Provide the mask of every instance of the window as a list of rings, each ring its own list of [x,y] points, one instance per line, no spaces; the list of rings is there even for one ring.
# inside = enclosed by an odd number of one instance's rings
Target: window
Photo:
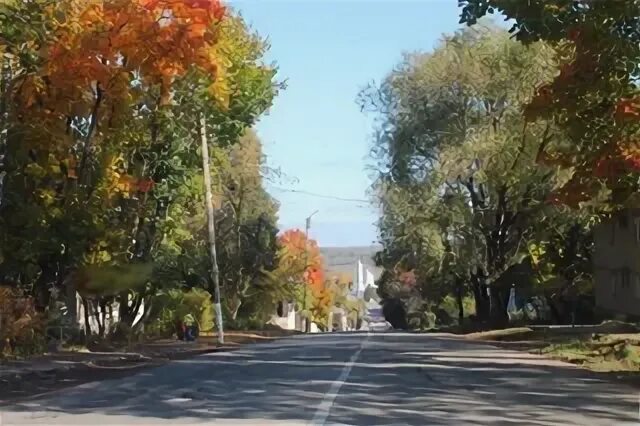
[[[636,233],[636,243],[639,244],[640,244],[640,217],[636,217],[635,219],[634,217],[634,221]]]

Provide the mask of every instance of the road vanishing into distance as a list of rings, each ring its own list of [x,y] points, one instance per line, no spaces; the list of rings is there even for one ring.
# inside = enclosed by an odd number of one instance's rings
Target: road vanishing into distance
[[[264,344],[246,346],[239,350],[205,355],[142,371],[123,379],[89,383],[0,408],[0,425],[204,425],[294,425],[316,424],[383,425],[598,425],[639,424],[639,397],[635,389],[605,380],[596,374],[569,365],[525,353],[510,351],[444,334],[382,333],[359,332],[303,335]]]

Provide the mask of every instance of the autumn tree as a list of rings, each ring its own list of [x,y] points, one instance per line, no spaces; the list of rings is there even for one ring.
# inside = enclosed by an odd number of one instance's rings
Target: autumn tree
[[[558,59],[554,79],[536,87],[536,95],[528,101],[524,113],[528,122],[550,120],[562,127],[566,137],[561,141],[551,141],[543,145],[537,160],[541,164],[549,164],[565,169],[567,176],[564,184],[550,197],[550,201],[575,207],[592,204],[607,210],[612,206],[634,205],[640,168],[638,140],[639,120],[637,74],[637,64],[640,59],[640,34],[636,29],[640,13],[639,5],[635,1],[626,0],[610,2],[574,1],[548,1],[518,2],[506,0],[463,0],[461,4],[461,22],[473,25],[479,18],[488,14],[500,14],[514,22],[510,32],[521,42],[527,45],[542,40],[553,48]]]
[[[284,232],[279,238],[280,249],[277,269],[275,273],[276,278],[293,289],[296,303],[305,318],[320,325],[326,324],[326,316],[332,300],[330,294],[325,287],[323,259],[316,241],[307,238],[304,232],[293,228]]]
[[[41,309],[47,306],[51,290],[72,290],[88,280],[74,280],[86,271],[129,264],[154,265],[152,277],[139,287],[101,294],[85,293],[98,310],[113,298],[120,300],[120,320],[131,324],[144,299],[147,305],[167,277],[180,278],[177,282],[193,281],[194,271],[183,269],[186,249],[197,244],[188,232],[200,219],[197,204],[201,198],[200,164],[195,123],[204,114],[219,155],[228,157],[227,146],[234,144],[268,107],[281,86],[273,81],[275,70],[260,61],[268,45],[243,22],[215,0],[193,2],[165,0],[46,1],[4,2],[0,6],[0,51],[2,55],[2,104],[0,146],[3,151],[0,215],[0,273],[3,281],[20,285],[36,295]]]

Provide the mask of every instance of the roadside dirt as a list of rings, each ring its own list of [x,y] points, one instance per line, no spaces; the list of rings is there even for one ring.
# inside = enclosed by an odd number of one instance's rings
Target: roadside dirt
[[[610,379],[623,381],[636,387],[640,387],[640,332],[629,332],[636,327],[623,323],[605,323],[605,324],[582,328],[530,328],[524,327],[465,334],[464,338],[476,341],[485,342],[501,348],[521,351],[544,356],[548,358],[571,363]]]

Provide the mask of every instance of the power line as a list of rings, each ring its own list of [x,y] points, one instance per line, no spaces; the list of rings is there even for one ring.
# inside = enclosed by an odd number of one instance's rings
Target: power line
[[[367,203],[371,204],[371,201],[362,199],[348,198],[333,196],[322,194],[320,194],[308,191],[283,188],[271,185],[268,185],[274,189],[283,192],[298,193],[306,195],[320,198],[331,199],[341,201],[350,202]]]

